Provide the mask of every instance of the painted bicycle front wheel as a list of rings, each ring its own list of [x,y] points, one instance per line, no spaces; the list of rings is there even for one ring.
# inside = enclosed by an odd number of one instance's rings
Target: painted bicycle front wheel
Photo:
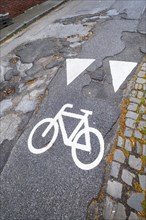
[[[90,137],[91,139],[91,134],[95,136],[96,140],[95,141],[96,148],[98,148],[98,152],[96,156],[94,158],[92,162],[88,163],[81,162],[81,160],[77,157],[79,157],[77,153],[78,150],[75,146],[75,144],[77,144],[80,138],[85,135],[85,129],[80,130],[76,136],[74,140],[74,146],[72,148],[72,156],[75,163],[80,169],[85,170],[89,170],[95,168],[97,166],[98,166],[102,159],[104,154],[104,142],[102,134],[96,129],[91,127],[88,128],[88,129]],[[91,141],[91,153],[92,151],[92,143]],[[88,155],[90,155],[90,152],[88,152]]]

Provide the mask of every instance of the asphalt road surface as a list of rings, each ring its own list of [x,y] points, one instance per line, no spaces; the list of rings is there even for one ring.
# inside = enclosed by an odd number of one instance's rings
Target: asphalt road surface
[[[61,62],[53,64],[58,66],[58,70],[51,81],[48,86],[48,92],[41,106],[37,112],[31,116],[23,132],[14,145],[10,155],[1,173],[1,219],[10,220],[75,220],[81,220],[86,219],[87,208],[93,198],[97,197],[101,186],[104,172],[105,161],[111,146],[117,127],[120,110],[120,105],[125,92],[128,92],[127,86],[135,69],[133,67],[129,73],[126,79],[119,88],[115,92],[109,61],[119,61],[138,64],[141,60],[145,51],[145,39],[142,21],[145,5],[145,1],[140,0],[130,1],[119,0],[103,1],[69,1],[56,10],[52,12],[27,28],[7,42],[2,45],[2,56],[5,57],[10,53],[14,53],[21,58],[22,63],[32,63],[36,66],[38,60],[56,53],[64,58]],[[82,116],[86,113],[80,110],[82,109],[87,110],[92,112],[85,121],[76,137],[69,141],[65,141],[65,131],[68,139],[81,119],[77,119],[77,114]],[[67,86],[67,73],[69,80],[73,72],[78,72],[80,67],[91,59],[95,60]],[[31,141],[30,134],[35,125],[45,118],[52,118],[52,120],[47,120],[36,129]],[[73,108],[66,108],[64,116],[55,117],[65,104],[71,104]],[[86,141],[91,145],[91,152],[80,149],[77,149],[77,144],[85,147]],[[43,147],[52,139],[53,135],[54,140],[50,149],[44,149],[43,152],[39,151]],[[50,123],[53,125],[48,133],[43,139],[42,134]],[[74,65],[67,71],[67,60],[73,59]],[[97,163],[90,166],[95,159]],[[80,59],[81,65],[78,64],[77,59]],[[102,146],[104,141],[104,151]],[[81,63],[84,58],[84,64]],[[58,123],[59,127],[55,124]]]

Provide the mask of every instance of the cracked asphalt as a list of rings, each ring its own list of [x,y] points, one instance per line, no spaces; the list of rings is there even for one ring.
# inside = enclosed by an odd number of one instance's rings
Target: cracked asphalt
[[[130,90],[131,80],[134,70],[127,78],[115,94],[109,65],[109,60],[114,60],[134,62],[140,63],[146,51],[146,46],[144,20],[146,11],[145,8],[145,1],[121,1],[117,0],[105,1],[80,1],[69,1],[12,37],[1,45],[0,99],[0,104],[1,108],[0,112],[1,134],[0,140],[1,162],[1,219],[6,220],[43,220],[86,219],[88,207],[92,199],[97,197],[102,185],[105,165],[105,161],[107,157],[117,129],[120,112],[120,105],[123,98],[128,95]],[[105,149],[103,159],[97,167],[88,171],[82,170],[76,166],[72,157],[71,147],[65,146],[60,131],[56,141],[51,148],[41,155],[33,154],[29,151],[27,141],[30,133],[34,126],[41,120],[45,118],[53,118],[66,103],[73,104],[73,109],[68,111],[80,114],[80,109],[84,109],[92,111],[93,115],[89,117],[89,126],[97,129],[102,133],[105,143]],[[82,58],[95,59],[95,62],[91,65],[78,77],[73,82],[67,86],[66,77],[66,58]],[[99,151],[96,147],[97,141],[94,136],[91,155],[88,153],[77,149],[77,155],[80,160],[89,163],[95,158]],[[33,143],[39,148],[44,141],[41,137],[43,129],[42,126],[35,136]],[[65,125],[69,135],[73,130],[76,123],[72,120],[66,119]]]

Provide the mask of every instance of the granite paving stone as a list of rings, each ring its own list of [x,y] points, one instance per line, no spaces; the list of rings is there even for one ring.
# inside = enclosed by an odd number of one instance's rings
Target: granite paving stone
[[[127,138],[125,144],[125,148],[127,151],[131,151],[132,149],[132,144],[130,140],[128,139]]]
[[[138,216],[133,212],[130,212],[130,216],[129,216],[128,220],[139,220]]]
[[[146,128],[146,121],[140,121],[138,125],[138,127],[140,130],[144,128],[145,126]]]
[[[143,155],[146,156],[146,144],[143,144]]]
[[[138,114],[134,112],[130,111],[128,111],[126,115],[126,117],[131,118],[135,120],[138,118]]]
[[[134,133],[134,137],[140,139],[142,138],[142,134],[139,130],[135,130]]]
[[[130,128],[126,127],[125,131],[124,132],[125,137],[131,137],[133,132],[134,131]]]
[[[117,162],[113,161],[112,164],[111,168],[111,172],[110,175],[116,178],[118,177],[119,172],[120,168],[120,164]]]
[[[142,212],[143,209],[141,203],[145,198],[143,193],[132,193],[132,194],[128,200],[127,199],[127,204],[132,208],[139,212]]]
[[[124,143],[124,141],[122,137],[120,135],[118,138],[117,146],[122,147]]]
[[[114,220],[125,220],[127,216],[126,215],[125,208],[123,204],[119,203],[118,204],[114,218]]]
[[[142,84],[146,83],[146,80],[142,78],[137,78],[136,82]]]
[[[132,103],[130,103],[129,107],[128,105],[128,110],[135,111],[137,110],[138,104]]]
[[[117,205],[115,201],[114,201],[109,197],[107,195],[105,202],[105,207],[103,215],[105,220],[110,220],[108,219],[113,220],[115,212],[116,208],[117,210]]]
[[[138,77],[142,77],[142,78],[146,75],[145,71],[141,71],[138,73]]]
[[[114,154],[114,158],[113,159],[121,163],[124,163],[125,159],[125,155],[124,154],[121,150],[117,149],[116,149]]]
[[[122,192],[122,184],[116,181],[113,181],[109,180],[107,186],[107,193],[113,197],[116,198],[121,198]]]
[[[126,126],[131,128],[135,128],[135,120],[128,118],[127,118],[125,122]]]
[[[130,102],[139,104],[141,101],[140,99],[132,97],[130,97]]]
[[[130,154],[128,163],[130,167],[137,170],[141,170],[142,166],[142,162],[141,158],[137,158],[133,155],[131,155]]]
[[[144,93],[140,91],[138,91],[137,96],[139,99],[143,97]]]
[[[133,177],[134,179],[135,175],[134,174],[125,169],[123,169],[121,178],[122,178],[123,181],[127,184],[131,186],[132,186]]]
[[[139,175],[141,174],[138,175],[140,184],[142,189],[145,190],[146,190],[146,175]]]
[[[141,155],[142,153],[142,146],[141,145],[137,140],[136,145],[136,150],[137,154]]]

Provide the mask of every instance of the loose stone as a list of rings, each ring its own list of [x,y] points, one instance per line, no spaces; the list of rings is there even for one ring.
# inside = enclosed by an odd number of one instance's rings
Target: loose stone
[[[142,119],[146,120],[146,114],[144,114],[143,116],[142,114]]]
[[[0,116],[4,115],[4,112],[9,109],[12,105],[12,103],[11,99],[7,99],[0,102]]]
[[[111,172],[110,175],[116,178],[118,177],[119,172],[120,168],[120,164],[117,162],[113,161],[112,164],[111,168]]]
[[[131,151],[132,149],[132,145],[130,140],[128,139],[127,138],[125,144],[125,148],[127,151]]]
[[[126,126],[124,133],[125,137],[131,137],[133,132],[133,130],[127,127]]]
[[[126,119],[125,123],[127,127],[134,128],[135,128],[135,120],[129,118],[127,119]]]
[[[120,135],[118,138],[117,146],[122,147],[124,143],[124,141],[122,137]]]
[[[131,118],[135,120],[138,118],[138,114],[134,112],[130,111],[128,111],[126,115],[126,117]]]
[[[136,111],[136,110],[138,106],[138,104],[132,103],[130,103],[129,107],[128,105],[128,110],[135,111]]]
[[[129,217],[128,220],[139,220],[138,216],[134,213],[132,212],[131,212]]]
[[[139,130],[135,130],[134,133],[134,137],[140,139],[142,138],[142,135],[140,131]]]
[[[109,180],[108,182],[107,189],[107,193],[113,197],[116,198],[121,198],[122,188],[122,184],[116,181],[113,181]]]
[[[131,186],[132,186],[133,177],[134,179],[135,175],[134,174],[125,169],[123,169],[121,178],[122,178],[123,181],[127,184]]]
[[[146,175],[140,175],[139,173],[138,177],[139,175],[139,181],[142,189],[145,190],[146,190]]]
[[[142,212],[143,209],[141,203],[144,199],[144,194],[142,193],[133,193],[127,201],[127,204],[132,208],[139,212]]]
[[[125,220],[127,216],[126,215],[125,208],[123,204],[119,203],[118,202],[117,210],[115,214],[114,219],[115,220],[119,219],[120,220]]]
[[[115,160],[121,163],[124,163],[125,159],[125,157],[124,153],[120,150],[116,149],[114,155],[114,160]]]
[[[142,166],[142,162],[140,158],[136,158],[134,155],[130,155],[129,158],[129,159],[128,163],[130,167],[136,169],[137,170],[141,170]]]

